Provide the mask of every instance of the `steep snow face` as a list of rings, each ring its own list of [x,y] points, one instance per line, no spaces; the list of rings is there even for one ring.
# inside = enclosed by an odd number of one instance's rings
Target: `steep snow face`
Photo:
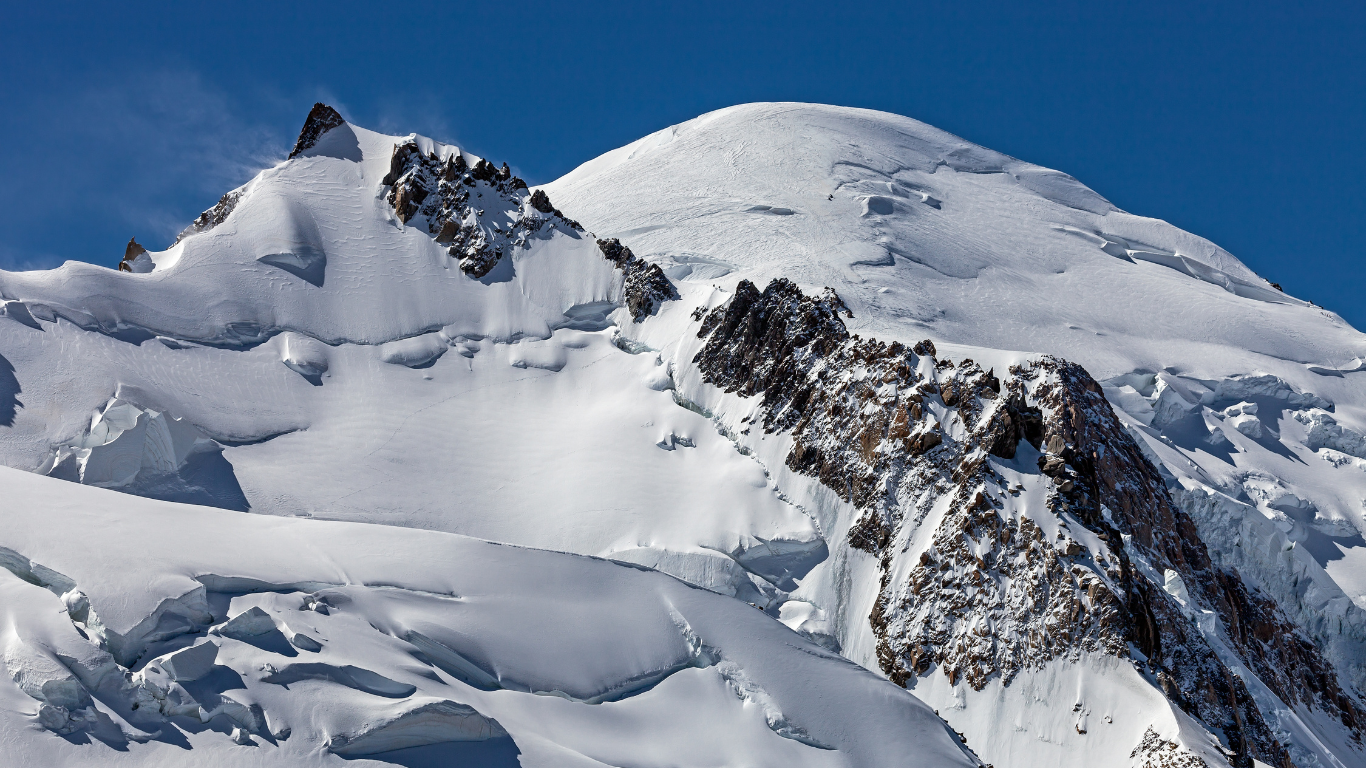
[[[924,337],[985,348],[1058,354],[1082,364],[1100,380],[1140,368],[1159,371],[1181,359],[1190,375],[1216,376],[1244,372],[1250,361],[1281,375],[1307,374],[1302,364],[1339,367],[1366,352],[1366,341],[1339,318],[1280,292],[1219,246],[1157,220],[1125,213],[1068,175],[1019,161],[907,118],[865,110],[801,104],[752,104],[725,109],[661,131],[594,160],[545,187],[557,204],[601,236],[617,236],[677,278],[728,284],[743,276],[762,286],[779,275],[804,285],[834,287],[854,312],[853,330],[912,343]]]
[[[1357,709],[1366,666],[1366,559],[1361,435],[1366,432],[1366,375],[1362,375],[1366,338],[1332,314],[1283,293],[1216,245],[1164,223],[1123,212],[1069,176],[1010,158],[906,118],[862,110],[799,104],[755,104],[713,112],[604,155],[545,188],[563,209],[602,236],[617,236],[679,283],[681,313],[731,303],[741,279],[763,287],[781,276],[814,295],[830,287],[851,311],[849,330],[909,346],[928,336],[951,361],[969,357],[998,374],[1043,352],[1078,362],[1093,374],[1209,549],[1226,601],[1189,610],[1236,612],[1202,630],[1211,649],[1244,680],[1271,728],[1296,764],[1350,764],[1360,759],[1359,723],[1278,700],[1258,679],[1291,698],[1271,659],[1303,642],[1317,646],[1333,666],[1318,661],[1315,674],[1339,678]],[[866,508],[880,509],[886,476],[836,472],[817,461],[818,489],[792,471],[795,441],[748,434],[754,419],[772,427],[774,395],[741,387],[740,396],[718,394],[707,381],[679,375],[679,394],[702,405],[770,467],[777,487],[823,519],[832,540],[870,535],[855,523]],[[878,666],[874,640],[860,628],[874,606],[868,592],[846,586],[870,577],[837,549],[794,596],[845,614],[821,620],[860,663]],[[686,320],[668,313],[639,337],[671,354],[680,372],[695,364],[698,350]],[[972,408],[935,408],[932,421],[914,426],[912,455],[963,438]],[[900,524],[895,500],[885,508],[912,544],[957,521],[927,491],[912,525]],[[894,436],[896,422],[875,425],[866,412],[858,427],[868,465]],[[979,711],[950,719],[980,740],[996,722]],[[1034,760],[994,734],[984,758]],[[911,576],[913,557],[902,571],[884,566],[883,590]],[[898,390],[874,382],[867,392],[885,404]],[[855,369],[822,386],[854,386],[864,374]],[[782,371],[781,398],[806,398]],[[1183,592],[1156,571],[1148,576],[1158,590]],[[1048,684],[1006,685],[1002,696]],[[1062,752],[1084,762],[1082,745]],[[1177,737],[1158,731],[1150,747]],[[1072,486],[1061,474],[1053,483],[1063,492]],[[747,359],[748,367],[782,362]],[[955,621],[935,614],[928,623]]]
[[[501,167],[424,137],[386,137],[352,126],[324,106],[312,112],[291,158],[226,195],[159,254],[132,248],[120,271],[76,264],[41,273],[0,273],[0,463],[0,484],[7,514],[0,566],[0,755],[34,764],[160,764],[192,754],[197,765],[335,765],[362,757],[382,764],[599,765],[979,765],[923,702],[776,620],[788,594],[830,552],[817,520],[775,491],[762,465],[673,398],[673,373],[656,351],[621,335],[677,294],[660,270],[617,244],[600,243]],[[568,555],[489,543],[458,534],[578,553]]]
[[[1359,763],[1366,634],[1361,499],[1366,497],[1362,337],[1336,318],[1275,289],[1211,242],[1117,209],[1070,177],[994,153],[903,117],[831,107],[755,104],[713,113],[608,154],[544,189],[529,190],[506,169],[429,138],[380,136],[315,107],[290,158],[225,196],[161,253],[129,247],[123,272],[73,264],[45,273],[0,273],[0,464],[49,475],[0,474],[24,511],[0,538],[17,637],[44,637],[37,651],[7,637],[5,710],[75,740],[132,741],[116,760],[158,762],[162,744],[181,739],[226,765],[250,742],[267,760],[318,762],[474,738],[494,752],[428,752],[425,759],[519,758],[527,765],[574,763],[972,764],[973,759],[904,691],[837,659],[833,651],[914,690],[995,765]],[[611,559],[610,563],[478,542],[460,535]],[[44,747],[22,730],[22,753],[41,763]]]
[[[0,543],[0,657],[8,676],[0,682],[0,740],[7,763],[149,765],[183,761],[189,746],[196,765],[342,765],[358,756],[393,763],[520,765],[680,764],[977,766],[930,709],[906,692],[800,637],[742,602],[694,589],[664,575],[600,560],[504,546],[447,534],[359,524],[273,518],[148,500],[0,468],[8,515]],[[66,740],[29,726],[35,721]]]

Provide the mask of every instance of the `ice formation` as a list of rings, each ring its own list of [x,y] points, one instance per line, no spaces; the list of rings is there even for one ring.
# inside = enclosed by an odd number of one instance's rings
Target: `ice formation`
[[[71,262],[51,272],[0,273],[0,468],[8,518],[0,537],[0,751],[25,763],[160,764],[193,754],[202,765],[483,762],[498,765],[1357,765],[1366,759],[1366,511],[1366,341],[1338,318],[1277,289],[1212,242],[1118,208],[1071,176],[1004,156],[909,119],[859,109],[758,103],[708,114],[606,154],[544,188],[528,189],[507,167],[422,136],[384,137],[315,106],[289,158],[225,195],[161,252],[131,242],[118,270]]]

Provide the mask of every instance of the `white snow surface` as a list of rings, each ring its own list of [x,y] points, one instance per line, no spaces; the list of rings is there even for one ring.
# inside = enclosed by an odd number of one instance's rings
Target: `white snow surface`
[[[741,278],[762,286],[784,276],[811,292],[832,286],[853,311],[850,330],[885,340],[934,340],[943,355],[1002,369],[1034,354],[1054,354],[1080,363],[1105,384],[1107,395],[1168,475],[1178,500],[1195,518],[1217,564],[1234,566],[1299,622],[1359,691],[1366,679],[1366,441],[1366,338],[1336,315],[1278,290],[1217,245],[1163,222],[1119,210],[1070,176],[1010,158],[914,120],[867,110],[804,104],[753,104],[724,109],[663,130],[589,162],[545,188],[557,205],[602,236],[618,236],[639,255],[660,265],[679,284],[684,308],[721,303]],[[1339,726],[1318,722],[1318,736],[1296,736],[1306,727],[1282,704],[1282,723],[1271,722],[1300,761],[1349,764],[1362,759],[1358,745],[1325,746]],[[697,347],[665,322],[647,326],[640,336],[684,369]],[[991,735],[1002,751],[978,747],[987,762],[1054,765],[1046,749],[1022,753]],[[737,428],[743,402],[720,403],[699,380],[679,388]],[[804,481],[781,470],[785,446],[759,450],[787,498],[800,499]],[[870,640],[845,634],[844,653],[875,669]],[[857,626],[871,604],[840,597],[845,627]],[[962,721],[973,745],[994,732],[991,717]],[[1080,749],[1064,751],[1063,764],[1096,764]],[[829,524],[833,542],[850,523],[847,512]]]
[[[220,224],[153,255],[156,270],[135,275],[72,262],[51,272],[0,273],[0,458],[15,469],[0,470],[6,518],[0,549],[5,678],[0,679],[0,763],[179,764],[191,748],[196,765],[340,764],[343,757],[380,764],[581,765],[975,765],[943,722],[912,695],[807,639],[745,601],[775,607],[827,546],[811,516],[776,495],[760,465],[738,453],[704,418],[673,403],[669,373],[658,355],[619,341],[621,277],[587,234],[559,226],[544,229],[481,281],[468,278],[427,234],[397,222],[380,183],[397,139],[343,125],[308,152],[268,170],[240,189],[236,207]],[[621,563],[491,543],[455,534],[615,558]],[[459,149],[418,138],[423,150],[443,156]]]
[[[1122,212],[1068,175],[1027,164],[910,119],[866,110],[803,104],[752,104],[721,110],[661,131],[587,163],[546,187],[553,201],[602,237],[619,236],[640,255],[676,269],[683,279],[726,286],[746,277],[761,287],[778,275],[807,286],[833,286],[856,315],[851,328],[883,338],[917,341],[926,337],[975,347],[1059,354],[1082,364],[1099,380],[1145,367],[1155,372],[1181,362],[1185,374],[1212,377],[1246,372],[1254,360],[1270,374],[1306,374],[1305,363],[1337,368],[1366,353],[1366,339],[1339,318],[1278,291],[1224,249],[1161,221]]]
[[[0,465],[0,481],[7,517],[0,539],[1,580],[6,679],[0,679],[0,751],[36,764],[96,759],[113,764],[177,764],[189,745],[205,765],[341,763],[339,755],[398,748],[450,750],[411,758],[529,765],[972,765],[931,712],[906,693],[832,654],[878,669],[868,617],[878,586],[877,562],[844,542],[855,511],[827,488],[784,467],[789,439],[745,427],[757,404],[701,382],[692,310],[725,302],[738,280],[794,279],[808,293],[832,286],[852,309],[851,331],[888,340],[934,339],[941,355],[1003,369],[1043,352],[1084,364],[1158,464],[1219,562],[1231,564],[1279,602],[1360,689],[1366,677],[1366,338],[1335,315],[1280,292],[1218,246],[1163,222],[1123,212],[1070,176],[1006,157],[910,119],[861,109],[758,103],[714,112],[608,153],[544,188],[555,205],[590,231],[547,228],[481,281],[467,277],[425,231],[399,223],[383,194],[394,138],[343,124],[301,156],[259,173],[225,221],[152,256],[154,271],[131,274],[73,262],[50,272],[0,273]],[[1124,765],[1146,727],[1219,765],[1213,740],[1127,665],[1104,659],[1032,672],[1008,688],[962,693],[932,672],[914,687],[994,765]],[[682,295],[638,325],[622,307],[622,279],[593,239],[614,236],[665,271]],[[1288,710],[1279,726],[1295,748],[1327,765],[1363,759],[1332,725]],[[127,672],[177,719],[134,724],[109,689]],[[182,686],[156,657],[208,642],[219,646],[212,674]],[[96,451],[109,455],[108,490],[77,486]],[[102,442],[98,424],[123,417],[127,439]],[[443,157],[461,150],[417,136],[422,150]],[[152,424],[179,443],[138,436]],[[42,716],[68,730],[64,737],[36,726]],[[101,670],[93,684],[72,666]]]
[[[668,576],[602,560],[489,543],[465,537],[389,526],[279,518],[149,500],[1,468],[7,503],[0,576],[3,652],[9,677],[0,696],[0,753],[9,764],[156,764],[174,762],[188,738],[198,754],[195,765],[341,765],[334,753],[379,756],[397,747],[447,743],[446,760],[464,755],[451,741],[511,737],[523,765],[706,765],[973,765],[936,716],[912,695],[800,637],[747,604],[683,584]],[[157,681],[194,698],[181,722],[148,717],[115,664],[135,669],[134,682]],[[94,743],[66,740],[24,723],[43,705],[95,709]],[[448,721],[423,729],[393,727],[406,714],[435,704]],[[79,592],[90,613],[68,618],[71,591]],[[215,732],[245,728],[248,749]],[[106,638],[112,657],[77,634]],[[192,632],[159,640],[177,622]]]

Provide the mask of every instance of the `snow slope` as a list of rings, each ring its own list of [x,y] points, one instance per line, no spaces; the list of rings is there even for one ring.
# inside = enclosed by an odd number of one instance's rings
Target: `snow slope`
[[[911,695],[797,636],[750,607],[655,573],[598,560],[493,544],[453,535],[350,523],[283,519],[147,500],[5,469],[1,470],[8,504],[0,576],[6,629],[0,635],[6,667],[18,687],[5,683],[0,746],[6,764],[154,764],[175,762],[191,746],[197,765],[327,765],[358,757],[401,762],[419,746],[446,745],[426,754],[430,761],[485,757],[492,765],[712,764],[795,765],[973,765],[939,720]],[[87,730],[62,738],[29,724],[36,717],[90,721]],[[185,659],[209,645],[208,659]],[[503,739],[495,749],[469,742]],[[86,640],[102,638],[110,653]]]
[[[422,138],[393,139],[340,123],[313,135],[317,142],[220,200],[167,251],[149,254],[152,271],[114,271],[72,262],[52,272],[0,274],[0,448],[3,470],[7,520],[0,548],[6,618],[0,762],[174,764],[192,749],[196,764],[446,764],[453,760],[493,765],[977,764],[940,720],[914,697],[809,641],[732,595],[767,605],[826,550],[812,519],[774,494],[761,470],[695,414],[674,405],[657,357],[617,338],[624,277],[586,234],[475,157]],[[522,227],[478,278],[385,199],[391,154],[406,141],[432,157],[464,163],[470,228],[497,238]],[[622,564],[471,540],[447,532],[618,558]],[[683,575],[707,592],[638,564]]]
[[[720,302],[742,278],[762,286],[782,276],[814,291],[831,286],[852,311],[850,331],[907,344],[929,337],[952,357],[970,357],[998,372],[1034,354],[1053,354],[1080,363],[1106,384],[1106,393],[1154,460],[1162,464],[1181,506],[1194,518],[1215,559],[1270,596],[1330,655],[1343,679],[1359,690],[1366,678],[1366,558],[1362,434],[1366,429],[1366,338],[1335,315],[1282,293],[1216,245],[1157,220],[1124,213],[1067,175],[1010,158],[910,119],[863,110],[800,104],[753,104],[721,110],[661,131],[585,164],[545,189],[558,204],[601,236],[619,237],[679,281],[683,305]],[[1361,759],[1359,742],[1324,748],[1340,724],[1319,723],[1320,737],[1287,735],[1302,728],[1283,704],[1282,738],[1302,745],[1297,759],[1333,764],[1335,750],[1347,765]],[[670,347],[675,328],[647,328],[641,337],[686,366],[697,348],[686,341]],[[870,607],[826,592],[817,603],[846,605],[849,626],[857,626]],[[876,669],[871,644],[846,635],[846,653]],[[774,480],[792,499],[805,480],[779,471]],[[781,466],[785,446],[768,450],[771,466]],[[705,384],[686,396],[710,403]],[[992,731],[991,718],[978,722],[983,735]]]
[[[613,346],[612,303],[621,281],[590,239],[575,231],[552,230],[513,255],[504,279],[469,280],[430,237],[398,222],[383,201],[380,183],[395,141],[346,125],[328,134],[353,131],[362,138],[363,162],[320,154],[296,158],[248,183],[236,210],[220,225],[155,255],[157,271],[137,276],[72,262],[53,272],[4,275],[2,295],[21,298],[25,315],[64,320],[7,325],[6,359],[21,370],[24,405],[0,440],[4,463],[29,469],[53,464],[53,447],[87,443],[92,417],[116,397],[194,424],[201,435],[226,446],[227,473],[169,497],[255,511],[391,523],[592,554],[685,551],[724,581],[745,578],[728,556],[776,539],[819,548],[810,518],[775,497],[758,465],[737,455],[701,418],[673,405],[658,359]],[[259,253],[279,250],[301,220],[308,224],[307,248],[326,256],[326,280],[318,286],[260,260]],[[562,461],[576,452],[597,458],[584,462]]]
[[[1182,374],[1210,378],[1263,369],[1310,390],[1333,384],[1306,370],[1306,364],[1337,369],[1366,354],[1366,340],[1338,317],[1279,292],[1220,247],[1160,221],[1124,213],[1071,177],[998,154],[908,118],[863,110],[798,104],[753,104],[721,110],[659,132],[587,163],[545,188],[557,203],[603,237],[621,237],[639,254],[672,266],[670,272],[684,280],[729,283],[744,275],[760,285],[778,274],[805,285],[834,287],[854,312],[853,330],[912,343],[927,337],[968,346],[1058,354],[1085,365],[1098,379],[1183,363]]]
[[[742,283],[787,278],[813,297],[829,286],[853,315],[838,320],[860,336],[902,343],[926,387],[924,435],[967,446],[970,407],[937,392],[979,367],[1000,374],[1050,353],[1081,363],[1096,378],[1219,564],[1268,597],[1330,662],[1311,668],[1338,679],[1353,701],[1366,680],[1366,556],[1363,337],[1333,315],[1280,292],[1217,246],[1161,222],[1121,212],[1071,177],[1003,156],[903,117],[835,107],[760,103],[709,114],[595,159],[535,195],[479,158],[423,137],[385,137],[314,111],[293,156],[227,195],[139,273],[71,263],[50,272],[0,273],[0,465],[0,484],[19,502],[0,544],[11,579],[4,738],[31,761],[88,757],[155,765],[186,743],[218,763],[334,761],[342,754],[481,735],[484,747],[431,747],[374,758],[394,762],[464,758],[542,764],[974,764],[925,706],[830,652],[880,673],[886,633],[869,620],[957,513],[942,490],[926,492],[923,515],[899,529],[895,559],[851,545],[868,510],[823,478],[792,468],[793,436],[759,429],[767,399],[726,390],[698,362],[707,311],[724,312]],[[1136,656],[1084,654],[1057,658],[977,689],[934,668],[905,681],[988,762],[998,765],[1157,765],[1183,758],[1224,765],[1234,743],[1175,701]],[[1276,694],[1240,663],[1241,646],[1168,576],[1143,573],[1245,685],[1276,741],[1298,765],[1354,765],[1366,756],[1350,725]],[[1119,544],[1052,512],[1057,480],[1023,460],[988,465],[1019,487],[1000,512],[1111,561]],[[647,264],[659,265],[677,292],[656,305],[635,295]],[[176,689],[169,678],[206,657],[211,642],[219,664]],[[624,264],[604,237],[617,237],[646,262]],[[68,715],[42,715],[48,679]],[[139,695],[161,714],[142,721],[130,704]],[[107,713],[84,716],[82,685]],[[928,337],[939,349],[912,355],[908,348]]]

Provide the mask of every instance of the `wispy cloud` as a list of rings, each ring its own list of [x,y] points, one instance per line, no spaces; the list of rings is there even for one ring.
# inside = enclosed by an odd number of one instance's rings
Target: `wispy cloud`
[[[86,83],[21,106],[22,119],[12,122],[28,135],[7,137],[31,149],[0,157],[0,172],[11,182],[0,186],[0,268],[52,266],[68,257],[105,263],[122,255],[114,232],[122,230],[154,247],[162,247],[201,210],[263,168],[283,159],[288,150],[287,116],[299,111],[295,100],[264,93],[243,104],[191,72],[152,71],[106,83]]]
[[[152,249],[165,248],[184,227],[225,193],[285,158],[312,101],[323,100],[360,125],[399,136],[414,132],[456,145],[497,162],[517,160],[486,146],[469,146],[457,135],[461,110],[432,91],[421,95],[383,93],[377,101],[352,106],[344,96],[323,89],[287,94],[261,88],[225,88],[190,70],[151,69],[144,71],[110,73],[102,79],[81,80],[11,107],[10,118],[0,126],[0,269],[50,268],[72,259],[114,266],[130,236]]]
[[[441,142],[462,146],[450,119],[450,105],[448,99],[439,98],[434,92],[429,92],[417,101],[405,97],[385,95],[376,104],[379,113],[378,122],[372,129],[391,135],[406,135],[414,132]]]
[[[266,121],[253,120],[242,108],[192,74],[159,72],[114,89],[88,90],[79,98],[84,108],[102,117],[98,124],[83,126],[84,138],[122,153],[127,161],[117,164],[128,171],[128,194],[114,198],[116,209],[126,221],[142,223],[161,237],[173,237],[186,223],[185,194],[209,201],[243,183],[261,169],[283,159],[288,150],[277,127]]]
[[[18,272],[49,269],[62,263],[68,259],[59,254],[48,252],[35,252],[18,249],[7,246],[0,246],[0,268],[7,271]]]

